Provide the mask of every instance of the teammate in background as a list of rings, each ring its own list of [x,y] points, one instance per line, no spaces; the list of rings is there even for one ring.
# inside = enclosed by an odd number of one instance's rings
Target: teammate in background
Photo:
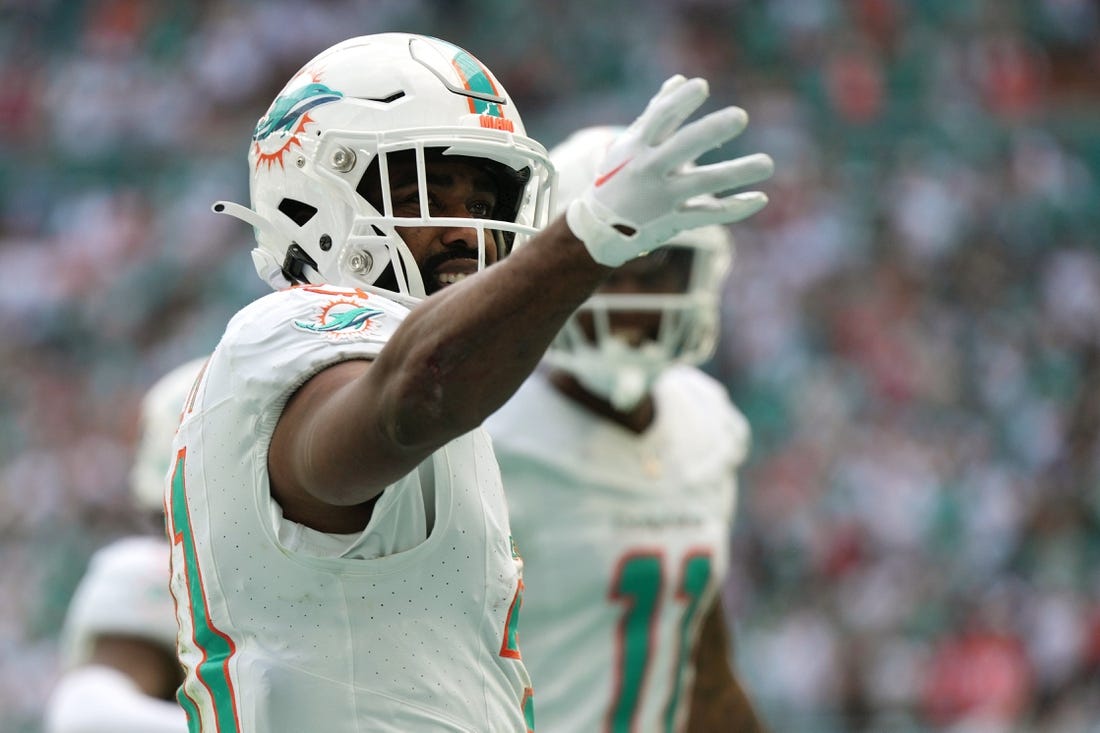
[[[759,731],[763,728],[733,673],[719,592],[727,573],[729,543],[736,500],[736,470],[747,454],[750,428],[721,385],[695,367],[712,354],[718,327],[720,290],[732,256],[732,241],[725,227],[713,225],[672,235],[666,247],[623,264],[567,323],[548,351],[544,363],[501,410],[487,421],[508,498],[513,534],[524,558],[526,592],[522,616],[524,657],[538,690],[540,723],[551,731]],[[582,193],[622,128],[594,127],[578,131],[549,153],[559,175],[558,203],[563,209]]]
[[[173,587],[182,627],[178,650],[187,675],[179,697],[193,732],[521,731],[533,728],[532,692],[515,631],[523,586],[497,467],[483,423],[527,377],[567,318],[617,266],[687,227],[746,218],[766,204],[763,193],[721,194],[769,177],[773,165],[765,154],[693,168],[692,160],[742,131],[747,118],[733,107],[684,124],[708,94],[704,80],[668,79],[635,124],[613,145],[597,179],[562,218],[548,221],[552,173],[543,148],[527,136],[510,98],[491,72],[466,51],[439,39],[396,33],[351,38],[321,53],[292,78],[259,122],[249,146],[252,209],[219,201],[214,209],[240,217],[257,231],[257,272],[278,290],[244,308],[231,320],[185,412],[174,446],[176,465],[167,499]]]
[[[168,584],[169,545],[162,537],[164,485],[171,462],[171,444],[185,399],[206,359],[186,362],[165,375],[152,386],[143,399],[140,418],[140,439],[130,477],[131,494],[136,506],[156,524],[158,535],[124,537],[96,552],[71,601],[62,630],[62,674],[48,701],[44,724],[45,733],[182,733],[187,730],[186,717],[174,697],[183,675],[175,654],[177,626]]]

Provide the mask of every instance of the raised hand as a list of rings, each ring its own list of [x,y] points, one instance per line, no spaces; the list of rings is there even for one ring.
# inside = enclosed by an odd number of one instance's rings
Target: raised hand
[[[775,166],[767,154],[755,154],[700,167],[693,162],[701,155],[742,133],[749,119],[741,108],[729,106],[684,125],[689,116],[700,107],[709,94],[707,81],[698,77],[690,80],[677,74],[666,81],[639,117],[613,141],[589,188],[570,204],[566,212],[567,224],[597,262],[613,267],[661,245],[682,230],[713,224],[732,223],[746,218],[764,207],[769,199],[761,192],[725,193],[770,178]]]

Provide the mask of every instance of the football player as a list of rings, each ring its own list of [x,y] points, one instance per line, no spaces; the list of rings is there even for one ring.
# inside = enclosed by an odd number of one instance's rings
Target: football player
[[[712,354],[718,327],[720,290],[732,256],[732,240],[724,226],[713,225],[674,234],[663,247],[618,267],[567,323],[548,351],[544,364],[488,422],[510,506],[513,534],[525,560],[524,655],[539,694],[539,721],[552,731],[761,731],[761,724],[733,672],[720,592],[726,574],[736,495],[736,470],[747,454],[750,432],[745,418],[730,402],[725,388],[696,367]],[[559,175],[558,202],[563,208],[584,192],[604,153],[623,130],[609,126],[580,129],[549,153]]]
[[[543,147],[527,136],[511,99],[494,75],[469,52],[439,39],[399,32],[352,38],[320,53],[291,79],[256,126],[249,148],[251,208],[219,201],[214,210],[237,216],[255,228],[257,272],[278,291],[247,305],[231,320],[186,410],[174,447],[176,465],[167,499],[173,592],[179,608],[179,654],[187,674],[179,697],[194,731],[521,731],[533,728],[532,688],[518,644],[517,624],[523,586],[496,462],[482,422],[522,384],[564,322],[617,265],[659,244],[680,229],[750,216],[767,202],[762,193],[723,193],[769,177],[773,163],[765,154],[693,168],[694,158],[743,130],[745,113],[731,107],[685,123],[708,95],[705,81],[672,77],[609,153],[599,176],[564,218],[549,220],[553,175]]]
[[[186,716],[174,697],[183,675],[175,654],[177,625],[168,585],[169,544],[159,535],[124,537],[94,553],[70,603],[62,630],[62,673],[48,701],[44,723],[45,733],[118,733],[125,730],[144,733],[182,733],[187,730]],[[163,526],[164,485],[171,462],[171,445],[185,399],[206,359],[191,360],[169,372],[156,382],[143,398],[140,419],[140,439],[130,477],[131,494],[136,506]]]

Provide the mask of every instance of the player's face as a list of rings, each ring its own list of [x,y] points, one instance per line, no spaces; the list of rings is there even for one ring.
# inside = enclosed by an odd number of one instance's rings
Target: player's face
[[[686,292],[690,282],[691,268],[693,252],[691,248],[672,245],[655,250],[647,255],[630,260],[612,272],[599,292],[620,293],[678,294]]]
[[[687,247],[668,246],[629,261],[612,272],[598,292],[605,294],[628,295],[639,294],[683,294],[689,289],[694,251]],[[661,322],[661,312],[657,310],[627,310],[615,309],[609,316],[609,324],[612,332],[632,345],[637,345],[646,340],[657,341]],[[590,323],[586,324],[582,320],[582,324],[591,337]]]
[[[498,193],[496,181],[475,159],[455,158],[429,153],[426,160],[428,214],[435,217],[491,218],[497,203]],[[478,271],[478,233],[474,227],[458,226],[395,227],[418,263],[428,295]],[[389,155],[388,166],[393,215],[397,217],[422,217],[420,194],[415,160],[411,152]],[[363,192],[367,199],[377,210],[383,210],[379,181],[375,179]],[[493,264],[497,258],[497,250],[491,236],[486,232],[485,265]]]

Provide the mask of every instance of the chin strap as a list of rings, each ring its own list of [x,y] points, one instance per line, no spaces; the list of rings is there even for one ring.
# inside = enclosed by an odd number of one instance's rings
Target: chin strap
[[[251,251],[252,260],[257,274],[275,290],[287,289],[295,285],[284,275],[281,264],[270,253],[258,247]]]
[[[614,335],[608,335],[599,348],[588,344],[578,347],[565,358],[555,358],[557,354],[548,354],[550,362],[572,373],[581,385],[590,392],[608,401],[616,410],[627,412],[639,404],[650,392],[660,375],[668,365],[668,358],[655,343],[649,342],[641,346],[633,346]]]
[[[651,387],[651,378],[645,371],[635,366],[627,366],[618,370],[605,381],[594,380],[586,382],[586,375],[579,375],[578,380],[592,391],[596,392],[606,399],[617,410],[621,412],[628,412],[638,405],[647,395]]]

